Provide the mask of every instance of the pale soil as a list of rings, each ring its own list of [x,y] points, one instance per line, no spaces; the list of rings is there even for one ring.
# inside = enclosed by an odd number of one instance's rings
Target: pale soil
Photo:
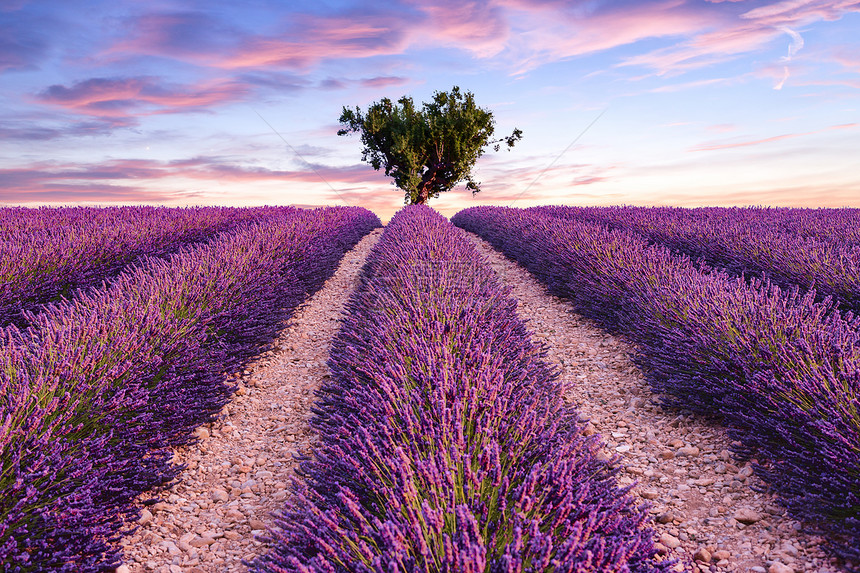
[[[753,491],[749,467],[737,467],[728,454],[729,444],[721,428],[657,408],[641,374],[629,359],[630,347],[616,337],[609,336],[572,311],[567,303],[551,295],[526,271],[472,235],[477,246],[520,302],[519,312],[539,340],[549,347],[548,359],[560,366],[568,399],[606,440],[606,455],[618,454],[625,469],[619,474],[622,485],[639,480],[633,494],[651,501],[655,530],[667,557],[679,557],[688,571],[836,572],[819,548],[820,539],[804,534],[797,523],[786,518],[770,496]],[[250,364],[240,378],[240,390],[212,427],[200,429],[200,443],[176,451],[175,462],[188,464],[181,482],[144,513],[140,530],[124,540],[126,562],[120,572],[183,572],[248,571],[242,563],[267,551],[256,537],[272,524],[272,513],[282,507],[295,469],[294,454],[307,453],[316,438],[308,425],[315,390],[329,372],[325,362],[344,305],[355,286],[360,267],[382,231],[377,229],[346,254],[336,274],[300,309],[278,339],[275,349]],[[734,517],[757,522],[741,525]],[[742,516],[740,510],[751,510],[756,515]],[[708,562],[692,560],[694,554]]]

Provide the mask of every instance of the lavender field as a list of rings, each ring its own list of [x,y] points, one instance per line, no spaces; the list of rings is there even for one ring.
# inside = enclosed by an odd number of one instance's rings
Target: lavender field
[[[204,241],[250,217],[263,215],[265,210],[245,210],[234,208],[194,208],[180,209],[145,207],[89,208],[75,207],[54,209],[1,208],[0,216],[0,327],[13,323],[21,327],[26,325],[25,313],[70,294],[73,290],[97,285],[110,278],[135,261],[148,257],[165,256],[191,243]]]
[[[716,423],[734,440],[733,461],[749,465],[788,513],[825,537],[827,550],[845,571],[860,571],[860,356],[857,210],[587,208],[465,208],[449,221],[427,206],[409,206],[395,214],[360,270],[355,291],[339,293],[347,302],[327,358],[328,373],[318,383],[310,426],[315,436],[293,483],[282,487],[283,507],[262,537],[264,550],[258,557],[220,566],[222,570],[325,572],[728,571],[707,558],[677,560],[664,551],[649,508],[620,475],[624,455],[601,456],[603,440],[564,396],[563,384],[536,335],[518,314],[518,302],[466,235],[473,232],[528,270],[571,308],[632,345],[636,363],[663,409]],[[0,315],[4,320],[0,334],[0,568],[4,571],[137,571],[123,555],[122,541],[141,521],[142,506],[174,488],[183,469],[170,460],[176,448],[189,447],[236,397],[234,373],[269,350],[298,308],[323,286],[358,242],[382,224],[366,208],[0,209]]]
[[[29,325],[23,330],[12,324],[2,331],[0,390],[0,443],[2,466],[0,477],[0,560],[4,571],[108,571],[121,564],[117,541],[140,513],[132,502],[138,494],[170,484],[178,469],[170,464],[170,447],[189,441],[193,428],[211,420],[229,400],[233,389],[226,378],[250,357],[264,350],[298,304],[325,281],[345,251],[381,222],[365,209],[335,208],[312,210],[276,208],[243,214],[247,221],[201,244],[182,249],[166,259],[146,256],[102,288],[83,291],[24,315]],[[167,212],[166,226],[177,212]]]
[[[482,236],[533,272],[555,293],[572,301],[577,311],[593,318],[608,330],[628,336],[637,347],[637,362],[667,406],[719,417],[738,443],[735,453],[740,459],[756,458],[755,471],[774,488],[790,511],[824,529],[836,554],[853,562],[860,559],[860,321],[849,309],[857,298],[856,277],[843,269],[858,268],[860,252],[843,222],[858,217],[853,209],[832,212],[835,230],[831,237],[821,230],[822,211],[813,212],[805,226],[803,210],[768,211],[726,210],[716,213],[678,210],[534,208],[524,210],[484,207],[463,210],[453,218],[454,223]],[[660,241],[664,237],[672,247],[680,243],[698,245],[696,252],[726,263],[736,272],[716,269],[676,253]],[[833,284],[841,278],[840,297],[817,302],[817,293],[804,287]],[[770,282],[771,275],[780,277],[779,283]],[[802,261],[818,261],[804,268]]]
[[[348,305],[349,313],[330,356],[332,379],[322,388],[314,425],[321,434],[320,445],[304,470],[306,482],[278,521],[273,550],[254,567],[260,571],[598,571],[668,571],[673,561],[656,562],[651,532],[645,526],[646,513],[614,480],[615,469],[595,457],[595,438],[586,438],[573,410],[563,404],[556,378],[515,313],[516,306],[461,232],[427,206],[409,206],[395,215],[364,269],[362,283]]]

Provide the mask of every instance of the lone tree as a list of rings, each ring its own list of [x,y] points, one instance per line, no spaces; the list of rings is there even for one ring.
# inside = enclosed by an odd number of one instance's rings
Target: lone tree
[[[435,92],[432,102],[423,104],[423,109],[416,109],[411,97],[402,96],[395,105],[388,97],[372,104],[364,115],[357,106],[354,111],[344,107],[339,121],[343,126],[336,134],[345,136],[352,132],[361,132],[363,146],[362,160],[370,163],[376,171],[383,167],[386,175],[394,178],[394,184],[405,192],[405,204],[423,204],[465,180],[473,195],[480,191],[480,184],[472,178],[471,169],[489,144],[498,152],[502,141],[510,148],[523,137],[521,130],[515,128],[512,135],[496,140],[490,140],[494,132],[493,112],[477,107],[472,92],[461,93],[456,85],[450,92]]]

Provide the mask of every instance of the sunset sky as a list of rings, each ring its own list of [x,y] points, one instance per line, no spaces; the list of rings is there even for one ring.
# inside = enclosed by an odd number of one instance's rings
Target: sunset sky
[[[147,1],[0,0],[0,205],[144,204],[189,205],[361,205],[388,219],[403,203],[403,193],[361,159],[360,138],[336,136],[341,108],[409,94],[418,103],[455,85],[474,93],[479,105],[495,113],[497,137],[520,127],[524,138],[512,151],[488,152],[473,171],[483,190],[474,197],[461,185],[429,204],[448,216],[470,205],[743,205],[860,207],[860,1],[653,0],[617,1],[527,0],[394,0],[383,2],[345,0]]]

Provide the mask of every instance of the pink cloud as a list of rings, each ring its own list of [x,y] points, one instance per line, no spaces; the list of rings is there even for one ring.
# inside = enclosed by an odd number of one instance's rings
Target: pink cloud
[[[763,49],[778,37],[791,33],[796,49],[803,44],[793,29],[821,20],[836,20],[846,13],[860,11],[860,5],[854,0],[788,0],[766,7],[749,10],[744,3],[736,0],[697,5],[681,0],[654,0],[626,3],[574,3],[561,0],[497,0],[482,5],[483,24],[476,24],[471,3],[457,10],[448,5],[445,10],[466,23],[471,33],[461,32],[455,24],[446,27],[442,7],[425,8],[435,26],[434,37],[438,39],[451,34],[464,37],[464,44],[479,57],[498,56],[514,63],[519,74],[546,63],[608,50],[645,40],[662,38],[672,43],[668,46],[623,59],[619,64],[649,67],[661,74],[679,73],[731,60],[739,56]],[[474,31],[478,30],[495,30],[495,39],[483,46],[475,40]]]
[[[764,18],[768,19],[776,17],[784,17],[799,10],[806,9],[812,4],[817,3],[810,0],[785,0],[758,7],[748,11],[740,15],[741,18],[754,19],[760,19]]]
[[[321,204],[342,204],[359,205],[378,211],[392,213],[402,205],[403,193],[390,185],[388,178],[364,164],[342,167],[315,165],[314,169],[290,171],[232,164],[217,157],[199,157],[183,160],[166,162],[140,159],[123,159],[91,164],[48,162],[35,163],[22,168],[0,170],[0,186],[3,190],[0,204],[15,205],[21,204],[124,203],[187,204],[212,201],[213,195],[198,189],[216,189],[226,184],[237,184],[254,196],[253,184],[270,182],[293,183],[292,187],[285,187],[285,197],[303,196],[320,198]],[[188,181],[203,181],[201,186]],[[328,183],[328,188],[324,187],[321,177]]]
[[[293,13],[288,21],[274,23],[277,31],[252,34],[235,29],[228,23],[216,21],[209,15],[197,12],[174,12],[147,14],[128,22],[130,34],[102,53],[102,57],[118,60],[141,54],[156,55],[204,66],[227,70],[260,70],[285,69],[306,72],[326,60],[351,59],[404,54],[409,47],[449,45],[470,51],[482,58],[493,56],[503,48],[509,32],[505,11],[486,2],[441,2],[429,3],[409,2],[380,12],[369,9],[338,15],[321,15]]]
[[[803,136],[804,135],[808,135],[810,133],[800,133],[796,134],[786,134],[755,140],[742,142],[723,144],[715,144],[709,145],[705,144],[694,147],[689,151],[710,151],[749,146]]]
[[[855,12],[860,11],[860,4],[854,0],[783,0],[783,1],[755,8],[740,15],[741,18],[757,21],[772,26],[792,26],[801,25],[818,19],[831,20],[837,20],[847,12]]]
[[[819,20],[836,20],[846,13],[860,11],[860,4],[854,1],[788,0],[746,11],[736,15],[729,11],[714,13],[712,22],[690,34],[686,40],[677,44],[625,59],[622,65],[635,65],[649,67],[662,74],[682,72],[729,60],[740,55],[763,49],[779,37],[790,34],[789,56],[784,58],[780,66],[782,82],[787,78],[788,70],[783,64],[787,64],[791,57],[803,44],[802,37],[794,30]]]
[[[305,70],[325,60],[363,58],[374,56],[400,54],[409,45],[404,30],[408,29],[407,23],[394,16],[383,16],[379,14],[364,14],[336,17],[324,17],[304,15],[285,33],[277,36],[250,36],[243,39],[235,48],[224,53],[209,56],[209,65],[223,69],[266,68],[283,68]]]
[[[201,110],[213,105],[242,100],[247,94],[247,87],[234,82],[211,82],[188,86],[173,86],[163,84],[158,78],[148,77],[126,78],[93,78],[76,83],[71,86],[53,85],[36,96],[37,101],[61,107],[76,113],[103,118],[127,118],[136,116]]]
[[[470,52],[477,59],[511,67],[516,76],[550,62],[596,53],[650,39],[664,39],[669,45],[621,60],[619,65],[648,67],[660,74],[678,73],[720,63],[767,47],[787,29],[793,29],[821,20],[834,20],[849,12],[860,10],[857,0],[787,0],[750,9],[744,2],[729,0],[695,3],[682,0],[644,0],[640,2],[571,2],[564,0],[436,0],[432,2],[403,0],[384,11],[367,10],[329,15],[292,13],[289,20],[274,23],[265,31],[252,34],[203,13],[194,11],[148,14],[129,22],[131,32],[102,55],[121,59],[144,55],[157,55],[211,68],[249,72],[284,70],[306,73],[326,61],[361,59],[376,56],[399,56],[415,50],[446,46]]]
[[[133,171],[123,174],[117,171],[115,165],[81,167],[76,165],[61,165],[50,163],[39,163],[26,168],[10,169],[0,169],[0,186],[3,190],[0,202],[7,204],[34,203],[109,202],[163,202],[182,197],[189,197],[193,194],[174,193],[148,189],[144,186],[136,185],[105,183],[107,179],[134,179],[141,174]]]
[[[413,6],[425,13],[428,18],[427,22],[422,26],[414,41],[420,45],[423,39],[427,38],[431,44],[447,44],[471,51],[477,58],[489,58],[498,54],[504,49],[511,37],[510,16],[502,7],[491,2],[481,1],[445,1],[433,3],[413,2]]]
[[[365,88],[379,89],[388,87],[408,84],[411,80],[409,78],[398,76],[376,76],[376,77],[357,79],[357,80],[345,78],[327,78],[319,83],[319,87],[329,90],[342,90],[347,89],[353,86],[359,86]]]
[[[361,85],[365,87],[377,88],[381,88],[406,84],[410,81],[408,78],[393,76],[381,76],[379,77],[368,78],[360,80]]]
[[[150,178],[184,178],[201,180],[243,182],[251,183],[255,182],[272,181],[314,183],[326,182],[332,186],[361,184],[370,185],[387,184],[390,180],[380,172],[376,172],[366,164],[358,164],[342,167],[313,164],[311,168],[300,170],[274,170],[263,167],[238,165],[217,157],[199,157],[190,159],[167,162],[155,162],[143,160],[127,160],[120,162],[112,162],[112,166],[126,168],[131,173],[138,173],[145,169]]]
[[[852,182],[847,183],[836,182],[814,185],[770,185],[765,189],[752,184],[749,188],[732,191],[724,191],[718,196],[712,198],[681,191],[664,193],[653,198],[651,204],[671,205],[683,207],[720,206],[758,206],[765,205],[777,207],[838,208],[857,205],[856,183]]]
[[[808,86],[839,86],[848,87],[854,89],[860,89],[860,79],[844,79],[846,80],[822,81],[803,81],[797,82],[797,85]],[[814,94],[815,97],[833,97],[833,95],[821,94]],[[804,97],[811,97],[814,95],[806,93]],[[854,94],[846,96],[846,97],[854,99]]]
[[[854,123],[837,125],[822,129],[808,132],[788,134],[784,134],[756,140],[726,143],[703,144],[693,147],[688,151],[710,151],[757,145],[777,141],[810,135],[837,129],[844,129],[857,127],[860,124]]]
[[[833,60],[843,67],[853,72],[860,74],[860,53],[853,53],[843,50],[833,56]]]
[[[509,54],[520,61],[519,72],[525,72],[545,63],[602,51],[652,38],[688,37],[714,24],[716,15],[705,10],[692,8],[678,0],[666,0],[618,5],[604,4],[595,8],[563,2],[537,2],[530,0],[501,0],[510,11],[509,18],[516,22],[508,47]]]
[[[482,181],[482,191],[473,198],[480,202],[487,201],[507,204],[513,201],[526,203],[530,201],[547,202],[548,197],[556,197],[561,193],[580,196],[591,195],[584,189],[590,186],[605,183],[611,180],[617,165],[573,164],[554,165],[546,169],[546,157],[519,158],[523,167],[512,167],[502,158],[490,156],[482,159],[476,174],[478,179]]]
[[[231,23],[222,21],[204,12],[187,11],[183,12],[158,12],[138,14],[125,22],[128,32],[121,40],[102,53],[101,57],[121,57],[128,54],[136,54],[159,55],[173,58],[203,62],[205,54],[229,49],[241,37],[241,33],[233,28]]]
[[[270,169],[259,167],[236,165],[215,157],[201,157],[167,162],[138,159],[111,160],[96,164],[85,164],[44,162],[17,169],[0,169],[0,188],[4,189],[4,196],[16,196],[35,195],[43,190],[72,196],[77,188],[86,197],[97,196],[100,189],[104,191],[106,198],[140,197],[144,201],[150,192],[145,189],[146,182],[189,179],[209,181],[213,183],[235,182],[250,183],[269,181],[309,183],[320,183],[324,180],[334,187],[341,185],[355,185],[378,186],[389,182],[388,178],[364,164],[342,167],[315,165],[312,169],[292,171]],[[127,181],[140,181],[139,186],[128,186]]]
[[[706,127],[709,131],[722,132],[731,132],[737,130],[737,126],[733,124],[713,124]]]
[[[403,205],[403,192],[390,185],[390,179],[363,163],[342,167],[318,165],[302,170],[275,170],[263,167],[235,164],[220,157],[196,157],[175,161],[159,161],[144,159],[120,159],[91,164],[44,162],[17,169],[0,170],[0,181],[6,203],[80,201],[103,202],[174,202],[199,196],[198,192],[164,191],[165,183],[176,182],[175,188],[187,188],[189,180],[206,182],[205,187],[230,183],[244,185],[269,182],[294,183],[302,187],[312,185],[328,204],[346,203],[364,206],[378,212],[392,212]],[[497,200],[537,200],[553,190],[585,187],[608,181],[611,168],[589,165],[559,165],[546,170],[542,167],[507,168],[491,166],[478,175],[483,182],[483,191],[475,197]],[[471,200],[472,196],[460,186],[449,192],[448,198],[452,200]],[[322,187],[324,179],[329,188]]]
[[[733,78],[710,78],[712,79],[701,80],[661,86],[648,91],[655,93],[665,93],[681,91],[694,88],[717,85],[722,85],[735,83],[738,81]]]
[[[4,190],[0,203],[8,205],[17,205],[30,203],[47,204],[54,204],[61,203],[66,204],[86,202],[99,203],[163,203],[180,198],[173,194],[129,186],[90,184],[45,184],[39,186],[21,189]]]
[[[679,73],[728,61],[740,54],[751,52],[759,49],[781,33],[777,30],[746,25],[734,26],[727,24],[711,32],[702,31],[691,35],[690,39],[674,45],[626,58],[622,61],[621,66],[642,66],[654,69],[659,75]]]

